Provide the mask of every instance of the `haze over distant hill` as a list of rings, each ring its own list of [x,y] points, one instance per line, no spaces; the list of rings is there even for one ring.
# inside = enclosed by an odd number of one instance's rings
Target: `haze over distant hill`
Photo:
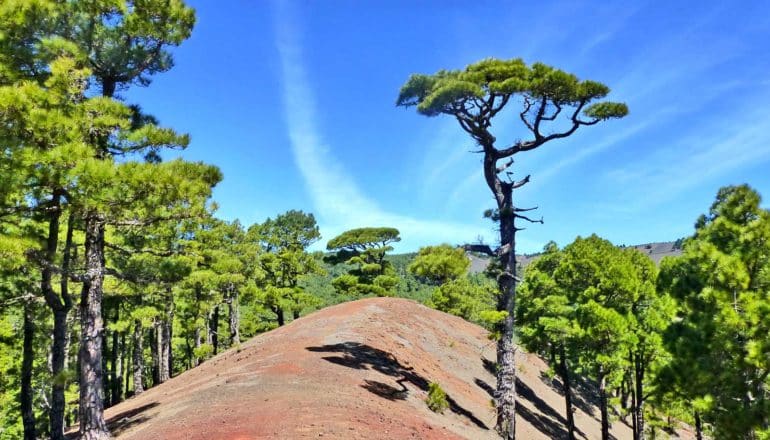
[[[627,246],[635,248],[649,257],[658,265],[664,257],[681,255],[681,241],[668,241],[666,242],[656,242]],[[470,272],[475,273],[483,272],[488,265],[490,256],[482,252],[472,251],[467,253],[471,261]],[[540,255],[538,254],[517,255],[517,260],[521,267],[525,267]],[[621,247],[626,247],[622,244]]]

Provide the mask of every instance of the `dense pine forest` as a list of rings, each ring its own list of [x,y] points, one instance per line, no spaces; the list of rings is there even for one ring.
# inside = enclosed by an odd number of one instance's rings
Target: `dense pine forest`
[[[484,176],[497,204],[485,214],[500,235],[485,271],[471,271],[467,252],[457,243],[426,246],[411,254],[395,254],[393,245],[402,239],[398,225],[368,225],[324,238],[313,214],[299,209],[276,213],[259,223],[247,225],[219,218],[212,191],[226,176],[214,165],[166,157],[188,146],[190,139],[142,110],[142,102],[127,102],[122,95],[132,88],[152,87],[152,80],[174,66],[171,50],[191,36],[196,13],[181,0],[11,0],[0,3],[0,393],[0,439],[62,439],[69,429],[86,439],[110,438],[103,410],[149,389],[256,335],[284,325],[323,307],[369,296],[394,296],[412,299],[486,327],[498,347],[497,430],[507,438],[513,438],[515,397],[514,343],[543,357],[562,387],[569,438],[575,439],[573,390],[587,383],[597,388],[603,438],[609,438],[609,425],[618,419],[632,426],[635,440],[671,433],[680,421],[693,427],[698,437],[770,439],[770,212],[762,206],[760,194],[747,184],[723,187],[695,223],[694,233],[680,241],[682,255],[666,258],[658,265],[638,249],[616,246],[595,234],[562,246],[550,242],[525,268],[517,264],[515,244],[521,223],[543,223],[511,197],[531,179],[508,179],[514,156],[629,113],[624,103],[604,101],[610,88],[539,63],[488,59],[459,70],[410,77],[400,92],[397,103],[429,116],[449,115],[482,151]],[[520,120],[532,139],[502,146],[490,132],[491,120],[507,105],[521,105]],[[565,115],[565,123],[549,131],[543,127]]]

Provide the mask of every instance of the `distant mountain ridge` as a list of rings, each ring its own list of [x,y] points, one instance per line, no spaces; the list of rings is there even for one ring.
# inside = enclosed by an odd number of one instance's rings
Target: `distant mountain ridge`
[[[635,248],[649,257],[657,266],[664,257],[681,255],[682,251],[681,246],[681,239],[676,241],[654,242],[627,246],[625,245],[620,245],[621,248],[630,247]],[[490,259],[495,255],[494,251],[487,245],[462,245],[471,262],[469,273],[479,273],[485,271],[490,262]],[[541,253],[533,254],[522,254],[515,256],[520,267],[525,267],[540,256]],[[485,252],[487,248],[490,252]]]

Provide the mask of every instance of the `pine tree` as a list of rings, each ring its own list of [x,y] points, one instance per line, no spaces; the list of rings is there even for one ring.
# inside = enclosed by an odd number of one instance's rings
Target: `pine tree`
[[[575,438],[575,428],[573,411],[572,378],[572,364],[575,360],[580,349],[579,342],[580,330],[575,317],[576,307],[575,300],[568,287],[558,284],[555,278],[555,272],[559,267],[564,256],[555,243],[551,242],[545,246],[543,254],[527,267],[523,283],[518,293],[519,298],[517,306],[518,330],[521,342],[529,351],[541,354],[550,361],[550,367],[560,378],[565,401],[565,414],[568,436],[571,440]]]
[[[632,269],[632,285],[633,293],[630,304],[631,330],[635,337],[635,343],[629,354],[629,373],[627,383],[634,386],[631,391],[632,405],[632,426],[635,439],[645,438],[645,404],[649,398],[657,392],[654,386],[656,378],[660,370],[669,361],[669,355],[663,344],[664,333],[674,320],[676,309],[674,300],[665,293],[656,290],[657,269],[651,259],[634,248],[625,248],[624,252],[629,259]]]
[[[393,290],[398,283],[395,271],[390,263],[385,259],[386,253],[394,249],[389,244],[400,241],[399,231],[395,228],[383,227],[368,227],[348,230],[327,242],[327,250],[336,252],[335,261],[342,261],[355,267],[331,281],[337,291],[354,297],[370,294],[381,296],[393,296]]]
[[[441,285],[445,283],[456,279],[466,274],[470,265],[470,261],[462,248],[455,248],[447,244],[420,248],[417,255],[413,261],[408,267],[408,271],[419,277],[427,280],[436,285]]]
[[[454,117],[462,128],[479,146],[483,155],[483,171],[486,182],[495,199],[496,206],[488,215],[499,224],[500,240],[499,262],[502,270],[498,277],[499,291],[497,311],[505,314],[497,325],[498,340],[497,361],[499,365],[495,400],[497,413],[496,430],[507,439],[515,439],[515,375],[513,342],[516,283],[518,279],[515,254],[517,220],[543,222],[529,217],[524,213],[530,209],[514,205],[513,192],[530,181],[530,175],[516,181],[509,178],[514,155],[536,149],[552,141],[570,136],[583,126],[593,125],[605,120],[625,116],[628,112],[626,104],[602,101],[611,91],[603,84],[588,80],[581,81],[573,75],[540,63],[527,66],[521,59],[501,60],[491,58],[469,65],[463,70],[442,70],[433,75],[415,74],[401,88],[397,101],[398,106],[415,106],[419,113],[431,117],[443,114]],[[518,115],[531,137],[502,146],[491,130],[492,123],[509,102],[521,102],[524,106]],[[559,122],[559,114],[565,120]]]
[[[770,212],[760,207],[761,199],[758,193],[747,185],[722,187],[708,213],[697,220],[695,234],[684,242],[683,255],[662,262],[659,286],[677,300],[679,307],[678,320],[668,329],[665,344],[674,356],[667,371],[669,388],[691,403],[695,416],[712,425],[716,438],[759,438],[770,434],[770,410],[768,390],[770,386],[770,338],[770,262]]]
[[[81,346],[81,435],[85,438],[108,437],[101,414],[100,384],[102,373],[100,366],[103,332],[101,311],[102,287],[106,269],[103,264],[106,226],[138,220],[116,214],[114,207],[107,208],[105,203],[121,185],[114,185],[116,179],[133,173],[137,175],[122,182],[123,187],[142,183],[136,177],[151,177],[148,173],[138,170],[137,164],[115,162],[115,157],[143,156],[149,162],[158,162],[160,148],[186,146],[187,138],[149,124],[132,128],[131,120],[137,113],[109,99],[119,90],[132,84],[147,85],[151,75],[169,69],[173,63],[166,47],[179,44],[189,35],[194,19],[194,12],[179,1],[145,1],[137,8],[133,1],[59,2],[40,0],[30,3],[16,2],[3,9],[0,20],[10,26],[0,42],[0,57],[4,62],[2,72],[6,81],[30,79],[40,85],[56,77],[54,70],[46,68],[56,54],[64,52],[73,56],[74,69],[88,67],[86,78],[100,87],[104,98],[85,98],[83,91],[67,97],[69,101],[82,103],[86,115],[94,115],[94,123],[72,124],[88,134],[81,142],[66,145],[76,153],[65,156],[71,160],[84,157],[67,177],[77,176],[78,187],[62,195],[55,190],[50,196],[53,206],[46,248],[38,262],[49,272],[56,252],[60,204],[64,199],[85,230],[85,260],[89,269],[76,278],[85,284],[81,305],[82,329]],[[177,164],[164,166],[170,176],[184,176],[185,165]],[[52,419],[52,437],[61,438],[59,415]],[[52,300],[55,295],[45,285],[51,274],[43,273],[43,289]],[[204,177],[210,189],[213,174]],[[45,139],[44,132],[38,131],[35,139]]]
[[[258,294],[260,302],[274,313],[279,326],[285,325],[285,311],[291,311],[293,319],[299,318],[303,309],[315,307],[317,300],[311,293],[307,292],[301,282],[306,275],[323,273],[323,269],[316,257],[308,252],[307,248],[321,237],[313,214],[291,210],[273,219],[269,218],[260,225],[253,225],[248,232],[251,237],[262,245],[262,252],[259,257],[259,264],[263,276],[259,282],[260,290]]]

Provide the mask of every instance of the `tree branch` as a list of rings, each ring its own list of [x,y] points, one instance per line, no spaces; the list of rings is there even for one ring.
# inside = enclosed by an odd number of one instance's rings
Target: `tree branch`
[[[27,293],[20,296],[11,298],[5,300],[0,302],[0,305],[7,306],[19,302],[33,301],[38,299],[33,293]]]
[[[497,107],[493,107],[491,111],[490,112],[488,120],[489,119],[490,120],[498,113],[502,110],[509,100],[511,96],[510,94],[505,94],[507,95],[502,95],[501,101]],[[486,125],[488,127],[489,125],[489,121]]]
[[[189,215],[171,215],[173,216],[161,217],[157,217],[146,219],[131,219],[123,220],[109,221],[108,224],[115,226],[126,226],[130,227],[132,226],[137,227],[148,226],[165,221],[182,220],[193,218],[195,216]]]
[[[71,281],[78,282],[85,282],[88,277],[84,274],[77,274],[70,271],[65,271],[60,267],[42,257],[39,251],[31,249],[26,252],[27,257],[39,265],[42,269],[47,269],[57,274],[68,277]]]
[[[497,167],[496,170],[496,171],[498,174],[504,171],[508,168],[513,165],[514,161],[512,158],[509,161],[502,165]]]
[[[153,282],[158,282],[158,280],[148,279],[131,276],[124,274],[113,268],[105,267],[104,270],[105,275],[109,275],[121,280],[132,282],[138,284],[149,284]]]
[[[589,121],[584,121],[578,118],[580,113],[588,101],[583,99],[576,107],[570,118],[572,125],[568,130],[543,136],[539,132],[539,126],[540,122],[543,118],[544,106],[541,105],[534,126],[535,129],[533,133],[536,136],[534,140],[522,142],[522,141],[517,142],[511,146],[502,150],[496,150],[496,158],[508,157],[520,152],[532,150],[552,140],[567,137],[574,133],[581,125],[593,125],[601,121],[597,119]],[[550,117],[555,117],[555,114]]]
[[[129,250],[114,244],[105,242],[105,247],[113,249],[123,254],[128,255],[140,253],[147,254],[160,257],[169,257],[178,254],[178,252],[172,251],[168,251],[160,252],[149,249],[145,249]]]
[[[541,100],[538,109],[535,120],[533,132],[535,139],[540,139],[543,137],[540,132],[540,125],[543,119],[543,118],[547,104],[547,98],[544,96]]]
[[[515,183],[513,183],[512,188],[512,189],[516,189],[521,187],[530,182],[530,179],[531,175],[527,175],[525,178]]]
[[[561,105],[556,103],[553,104],[556,108],[555,112],[552,115],[548,116],[544,116],[541,118],[542,120],[551,121],[555,120],[556,118],[560,113],[562,109]]]
[[[544,222],[542,217],[538,220],[534,220],[526,216],[519,214],[514,213],[514,217],[521,219],[522,219],[531,223],[538,223],[543,224]]]
[[[527,118],[527,115],[530,110],[532,106],[532,103],[529,98],[525,96],[524,98],[524,102],[525,106],[524,110],[519,114],[522,121],[530,131],[534,132],[536,130],[535,129]]]

